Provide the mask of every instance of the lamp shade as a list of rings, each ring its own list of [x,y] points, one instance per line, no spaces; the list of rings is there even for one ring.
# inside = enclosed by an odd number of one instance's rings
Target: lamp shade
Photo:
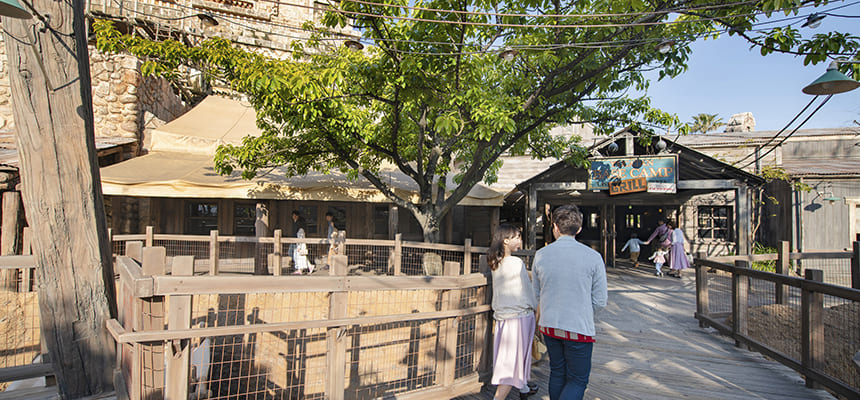
[[[4,16],[12,18],[24,19],[28,19],[32,17],[32,14],[25,8],[16,0],[0,0],[0,16]]]
[[[835,69],[829,69],[823,75],[807,86],[802,89],[802,92],[811,95],[828,95],[841,93],[850,91],[860,86],[860,82],[854,80],[834,68]]]

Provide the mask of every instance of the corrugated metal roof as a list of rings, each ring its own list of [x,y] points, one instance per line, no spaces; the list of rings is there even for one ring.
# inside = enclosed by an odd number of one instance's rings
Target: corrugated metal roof
[[[776,136],[779,131],[755,131],[751,132],[729,132],[683,135],[677,138],[676,142],[689,147],[724,146],[725,145],[743,145],[762,144]],[[824,139],[829,136],[836,138],[850,136],[856,136],[860,137],[860,128],[856,127],[848,127],[844,128],[806,129],[798,130],[787,141],[807,141],[814,137],[817,140]],[[783,138],[790,134],[792,130],[787,130],[779,134],[778,138]]]
[[[17,170],[20,166],[14,134],[11,132],[0,132],[0,168],[11,169]],[[120,146],[136,142],[137,140],[133,138],[115,137],[95,137],[96,151],[101,151]]]
[[[783,168],[791,175],[795,177],[836,176],[848,176],[855,177],[860,176],[860,158],[807,158],[805,159],[792,159],[783,161]]]

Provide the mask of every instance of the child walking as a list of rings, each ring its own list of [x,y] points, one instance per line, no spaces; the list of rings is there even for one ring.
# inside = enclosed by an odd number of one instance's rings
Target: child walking
[[[659,277],[663,277],[662,267],[666,260],[665,258],[668,253],[664,248],[658,248],[649,258],[649,260],[653,260],[655,264],[656,271],[655,275]]]
[[[521,400],[537,392],[537,386],[529,387],[532,343],[535,331],[535,311],[538,304],[524,262],[511,254],[522,247],[521,231],[509,224],[501,224],[494,234],[493,240],[488,252],[488,263],[492,271],[493,292],[492,305],[495,320],[494,361],[491,383],[497,386],[494,399],[505,399],[512,387],[519,388]]]
[[[647,244],[638,238],[638,234],[634,232],[635,233],[631,233],[631,239],[629,239],[621,250],[623,253],[629,246],[630,252],[630,259],[633,264],[633,268],[637,268],[639,264],[638,260],[641,250],[640,246],[645,244]]]

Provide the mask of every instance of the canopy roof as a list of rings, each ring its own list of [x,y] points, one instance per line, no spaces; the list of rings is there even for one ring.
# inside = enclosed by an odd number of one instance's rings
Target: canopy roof
[[[389,199],[364,178],[350,179],[343,173],[335,172],[328,174],[313,172],[303,176],[287,177],[284,169],[279,168],[250,180],[242,179],[238,171],[228,176],[220,175],[215,171],[213,159],[215,151],[220,144],[241,144],[242,137],[261,134],[256,125],[256,112],[249,104],[215,96],[209,96],[187,113],[152,132],[151,153],[101,169],[101,179],[104,194],[145,197],[268,199],[389,203]],[[418,185],[396,168],[383,168],[382,177],[388,181],[398,195],[417,200]],[[459,204],[470,206],[502,206],[504,195],[481,184],[475,186]]]

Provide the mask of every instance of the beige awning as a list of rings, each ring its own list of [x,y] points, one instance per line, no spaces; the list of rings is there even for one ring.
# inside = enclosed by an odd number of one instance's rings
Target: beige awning
[[[100,169],[103,194],[140,197],[267,199],[388,203],[388,199],[364,178],[350,179],[344,174],[337,172],[326,174],[315,172],[303,176],[287,177],[282,169],[275,169],[252,180],[242,179],[238,171],[229,176],[219,175],[214,169],[213,157],[218,145],[227,143],[240,144],[242,138],[248,135],[259,135],[254,109],[246,103],[210,95],[188,113],[152,132],[151,153]],[[459,204],[470,206],[502,206],[503,194],[480,184],[475,186]],[[417,184],[398,170],[392,168],[381,175],[401,197],[417,200]]]

